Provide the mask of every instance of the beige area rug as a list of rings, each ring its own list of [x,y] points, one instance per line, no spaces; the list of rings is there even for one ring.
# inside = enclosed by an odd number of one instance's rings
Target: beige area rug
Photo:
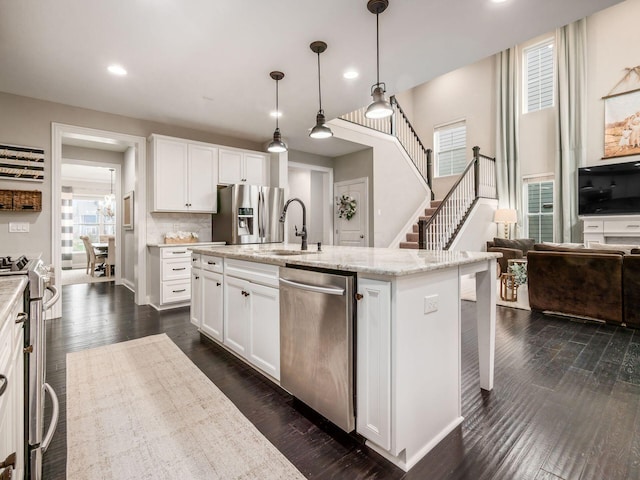
[[[526,310],[531,310],[529,305],[527,284],[521,285],[518,289],[518,298],[516,302],[509,302],[501,300],[500,295],[500,287],[499,280],[496,280],[496,304],[501,306]],[[476,301],[475,281],[475,277],[470,275],[461,276],[461,299],[464,300]]]
[[[304,479],[302,475],[240,412],[231,402],[188,358],[165,334],[161,334],[98,348],[67,354],[67,480],[182,479]]]
[[[63,285],[79,284],[92,283],[98,283],[112,281],[116,280],[114,276],[110,277],[102,276],[92,276],[86,273],[85,267],[80,269],[76,269],[62,270],[62,276],[60,284]]]

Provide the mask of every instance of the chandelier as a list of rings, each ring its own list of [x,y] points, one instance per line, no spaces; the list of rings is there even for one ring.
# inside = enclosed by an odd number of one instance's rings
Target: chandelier
[[[104,196],[104,200],[99,202],[98,205],[97,213],[102,215],[107,218],[112,219],[115,215],[115,197],[113,191],[113,185],[114,187],[113,179],[114,169],[109,169],[111,177],[110,186],[110,194]]]

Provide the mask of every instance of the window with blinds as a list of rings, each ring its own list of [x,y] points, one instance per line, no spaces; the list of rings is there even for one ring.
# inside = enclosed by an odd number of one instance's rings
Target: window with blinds
[[[553,207],[554,187],[554,180],[534,181],[525,181],[524,188],[524,204],[526,208],[526,227],[527,238],[533,238],[537,243],[544,242],[553,242],[554,236],[553,226],[554,224],[554,211]]]
[[[528,48],[524,50],[523,72],[524,84],[524,93],[523,97],[524,101],[523,112],[527,113],[554,106],[554,43],[552,38],[542,43]]]
[[[466,153],[466,126],[464,121],[439,126],[434,129],[434,147],[436,172],[436,176],[440,177],[458,174],[462,172],[466,166],[467,162]]]

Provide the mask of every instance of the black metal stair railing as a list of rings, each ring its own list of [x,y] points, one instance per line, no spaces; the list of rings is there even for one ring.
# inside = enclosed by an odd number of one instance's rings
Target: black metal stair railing
[[[480,155],[480,148],[476,146],[473,150],[473,158],[466,167],[458,180],[444,198],[431,217],[427,220],[419,220],[418,225],[419,238],[418,243],[418,249],[441,250],[449,249],[458,232],[464,223],[479,198],[497,198],[495,159],[484,155]]]

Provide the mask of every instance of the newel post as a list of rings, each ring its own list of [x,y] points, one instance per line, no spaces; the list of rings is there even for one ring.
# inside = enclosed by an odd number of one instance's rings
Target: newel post
[[[418,248],[421,249],[426,249],[427,247],[426,232],[426,228],[427,220],[421,218],[418,222],[418,231],[419,235],[418,240]]]
[[[475,197],[478,198],[480,191],[480,146],[474,146],[472,150],[473,150],[474,160],[474,177],[475,193]]]

